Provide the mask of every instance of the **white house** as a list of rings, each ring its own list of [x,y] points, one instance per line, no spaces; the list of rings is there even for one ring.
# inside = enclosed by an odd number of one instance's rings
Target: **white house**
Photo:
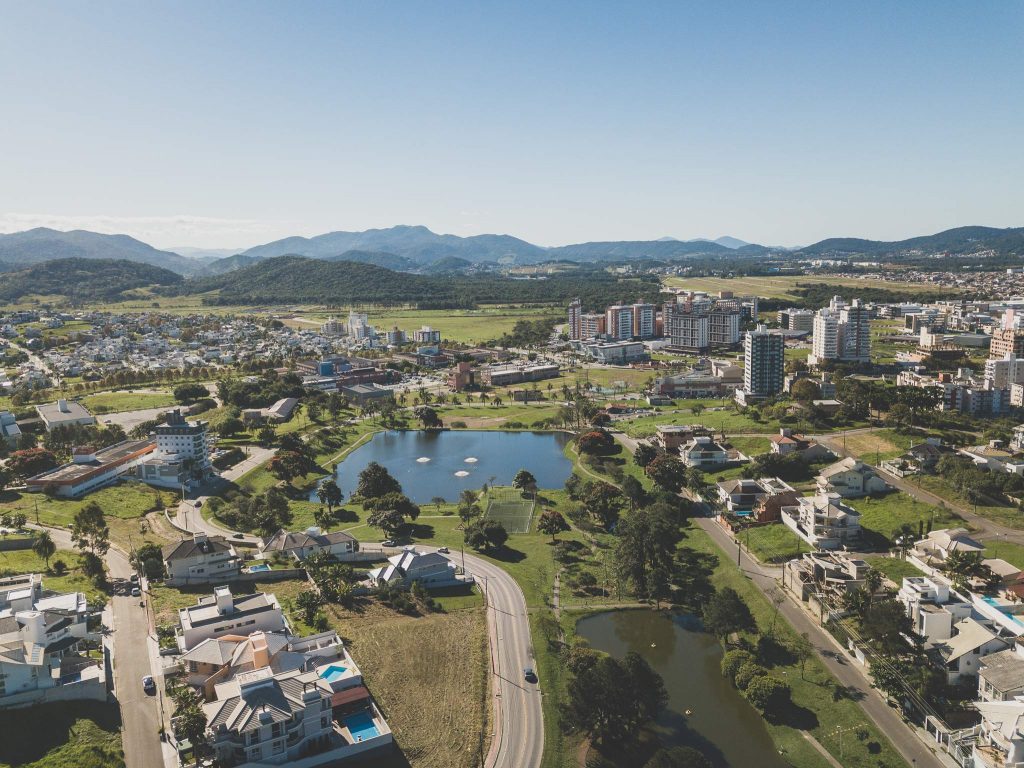
[[[717,483],[719,499],[729,512],[734,513],[751,512],[759,502],[768,497],[785,493],[796,493],[792,487],[780,479],[776,478],[746,479],[741,478],[724,481]]]
[[[708,436],[696,436],[680,447],[679,452],[683,462],[688,466],[703,469],[711,469],[721,467],[728,463],[729,459],[728,451]]]
[[[816,481],[819,493],[835,493],[845,498],[853,498],[876,493],[883,493],[890,489],[888,484],[870,467],[852,457],[848,457],[837,462],[824,469],[818,476]]]
[[[770,437],[770,452],[784,456],[795,454],[799,455],[804,461],[811,462],[827,459],[833,456],[832,452],[827,448],[819,443],[805,436],[795,433],[790,428],[781,428],[778,434]]]
[[[926,563],[931,564],[942,564],[954,552],[969,553],[982,552],[985,547],[970,537],[966,529],[961,528],[935,530],[930,532],[922,539],[915,543],[911,553]]]
[[[988,655],[981,659],[978,672],[979,680],[978,694],[981,702],[1000,701],[1011,701],[1017,697],[1024,696],[1024,648],[1018,638],[1013,648],[1004,650]]]
[[[836,549],[856,543],[860,536],[860,513],[855,509],[843,503],[839,495],[834,493],[830,493],[807,497],[800,497],[796,505],[781,507],[781,520],[800,537],[814,547],[825,550]]]
[[[370,581],[376,586],[387,584],[402,584],[407,586],[414,582],[418,582],[428,587],[448,586],[460,583],[456,571],[456,565],[443,555],[436,552],[420,552],[413,546],[406,546],[401,553],[388,558],[388,565],[371,570],[367,574]]]
[[[275,595],[262,593],[234,596],[228,586],[217,586],[212,596],[202,597],[196,605],[179,610],[178,646],[183,651],[190,650],[204,640],[229,635],[247,636],[255,631],[274,632],[284,632],[290,630]]]
[[[350,559],[350,556],[359,551],[359,543],[354,537],[341,531],[324,533],[317,527],[311,527],[302,532],[285,532],[282,528],[271,536],[263,540],[260,549],[260,557],[267,558],[278,551],[301,562],[316,552],[324,552],[338,560]]]
[[[231,543],[221,536],[208,537],[205,533],[195,532],[192,538],[162,547],[162,554],[167,575],[165,582],[170,585],[210,583],[216,581],[221,582],[230,580],[238,575],[240,571],[241,561]]]
[[[966,618],[954,625],[950,638],[925,643],[925,647],[929,654],[944,667],[949,685],[957,685],[977,676],[981,659],[987,656],[1011,648],[1012,639],[1000,636],[997,628],[990,622],[973,618]]]
[[[1024,764],[1024,698],[1018,697],[1005,701],[978,702],[974,705],[982,719],[978,737],[973,747],[971,768],[1018,768]]]

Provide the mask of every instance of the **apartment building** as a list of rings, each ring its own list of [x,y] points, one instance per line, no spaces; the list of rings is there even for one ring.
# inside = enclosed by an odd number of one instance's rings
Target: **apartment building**
[[[606,329],[606,335],[613,340],[629,340],[633,338],[634,316],[634,307],[629,305],[614,305],[607,308],[605,325]]]
[[[582,318],[583,313],[580,298],[574,298],[570,303],[568,308],[567,327],[567,334],[570,340],[579,340],[583,339]]]
[[[785,340],[782,332],[769,330],[760,324],[755,330],[746,332],[744,343],[744,386],[736,392],[737,401],[744,405],[782,392],[784,381],[784,360]]]

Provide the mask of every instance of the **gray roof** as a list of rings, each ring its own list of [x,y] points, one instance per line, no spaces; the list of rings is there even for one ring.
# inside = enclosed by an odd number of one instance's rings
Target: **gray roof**
[[[330,533],[310,534],[306,532],[286,532],[282,530],[277,531],[274,535],[265,540],[261,548],[263,551],[272,550],[285,551],[310,547],[326,547],[341,542],[356,541],[351,535],[340,531]]]
[[[201,554],[211,554],[231,551],[232,547],[224,537],[216,536],[200,540],[186,539],[174,544],[166,545],[161,549],[164,560],[174,560],[191,558]]]
[[[985,656],[981,660],[981,667],[978,675],[995,688],[1001,692],[1024,690],[1024,657],[1017,654],[1015,650],[1009,649]]]
[[[232,596],[233,606],[233,611],[229,614],[232,618],[277,609],[267,594],[261,593],[241,596]],[[192,627],[197,627],[225,620],[225,615],[219,611],[214,597],[203,598],[199,605],[189,607],[181,610],[188,617]]]

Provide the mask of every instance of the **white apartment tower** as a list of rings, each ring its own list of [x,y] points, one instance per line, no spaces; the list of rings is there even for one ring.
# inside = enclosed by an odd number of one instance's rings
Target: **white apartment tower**
[[[655,336],[656,322],[656,311],[654,305],[645,303],[637,303],[632,306],[633,332],[633,337],[644,339],[652,338]]]
[[[628,305],[614,305],[607,308],[606,313],[606,334],[614,340],[630,340],[633,336],[633,307]]]
[[[570,340],[579,340],[583,338],[582,331],[582,305],[579,298],[575,298],[569,305],[568,310],[568,319],[567,334]]]
[[[865,363],[870,362],[870,321],[869,312],[860,299],[854,299],[850,305],[841,309],[839,322],[841,359],[845,360]]]
[[[808,361],[811,364],[816,364],[826,360],[836,360],[839,356],[839,320],[838,313],[831,309],[822,309],[815,315],[813,323],[812,351]]]

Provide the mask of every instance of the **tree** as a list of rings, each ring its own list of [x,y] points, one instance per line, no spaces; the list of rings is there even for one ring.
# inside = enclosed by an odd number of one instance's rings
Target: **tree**
[[[545,510],[541,515],[538,521],[537,530],[552,537],[552,541],[554,541],[558,533],[570,530],[570,526],[561,513],[556,510]]]
[[[49,569],[49,560],[56,552],[57,547],[51,535],[48,531],[42,531],[36,537],[33,543],[32,547],[33,553],[44,560],[48,571]]]
[[[679,493],[686,481],[686,465],[677,457],[663,453],[649,463],[645,469],[646,473],[658,487],[673,493]]]
[[[133,568],[148,579],[157,579],[165,577],[165,568],[160,545],[148,541],[133,551],[130,557],[130,562]]]
[[[87,550],[93,554],[99,556],[105,555],[109,548],[109,529],[106,523],[104,512],[95,501],[86,504],[75,514],[72,522],[71,535],[77,547],[82,550]]]
[[[608,452],[614,445],[614,438],[607,432],[603,430],[594,430],[581,435],[578,439],[578,445],[581,452],[587,454],[593,455]]]
[[[372,512],[367,521],[369,525],[380,528],[389,536],[396,535],[406,524],[406,518],[414,520],[420,515],[420,508],[403,494],[399,493],[389,493],[380,497],[368,499],[363,503],[363,508]]]
[[[988,584],[992,583],[995,579],[993,572],[989,567],[983,563],[983,556],[981,552],[952,551],[947,557],[944,564],[944,569],[949,576],[954,587],[961,590],[969,588],[971,580],[979,579]]]
[[[635,509],[641,506],[645,503],[647,496],[646,492],[641,482],[631,475],[626,475],[622,480],[620,484],[623,494],[629,502],[631,509]]]
[[[633,740],[643,725],[653,719],[665,705],[668,697],[662,680],[638,654],[631,652],[621,661],[603,655],[591,665],[580,670],[568,684],[568,701],[563,710],[563,721],[569,729],[586,734],[606,744],[619,744]]]
[[[317,490],[317,495],[319,500],[328,507],[328,510],[333,512],[333,508],[341,504],[343,497],[343,493],[333,477],[325,480],[320,484]]]
[[[57,460],[52,452],[43,448],[30,448],[28,449],[15,451],[11,454],[7,464],[8,468],[17,475],[23,477],[29,477],[44,472],[57,466]]]
[[[536,492],[537,487],[537,483],[536,479],[532,473],[525,469],[520,469],[516,474],[512,482],[513,487],[525,491],[531,491]]]
[[[703,618],[705,629],[719,638],[724,639],[735,632],[748,631],[756,631],[757,626],[748,606],[732,588],[727,587],[718,591],[712,599],[704,609]]]
[[[213,428],[221,437],[231,437],[245,431],[245,425],[243,421],[237,417],[230,416],[225,418],[218,423]]]
[[[701,752],[691,747],[682,746],[659,750],[644,764],[644,768],[713,768],[711,763]]]
[[[656,449],[651,445],[644,443],[639,443],[633,455],[634,463],[639,466],[644,468],[648,466],[658,454]]]
[[[748,700],[763,713],[770,712],[779,713],[790,703],[791,697],[790,687],[775,677],[768,675],[762,675],[752,679],[747,686],[745,693]]]
[[[173,395],[176,401],[180,403],[192,403],[200,399],[209,397],[209,392],[203,384],[190,383],[180,385],[173,390]]]
[[[304,622],[309,625],[313,623],[316,614],[324,604],[323,597],[315,590],[309,589],[301,592],[295,599],[296,606],[302,613]]]
[[[673,522],[663,505],[656,505],[649,508],[636,510],[621,520],[617,529],[618,539],[615,550],[615,564],[619,577],[628,583],[634,595],[640,600],[653,599],[657,601],[668,598],[671,585],[676,548],[682,537],[678,525]]]
[[[390,474],[386,468],[376,462],[370,462],[364,470],[360,472],[356,493],[364,499],[375,498],[391,493],[402,493],[402,488],[399,482]]]
[[[268,464],[268,470],[280,480],[289,483],[294,479],[305,475],[310,470],[310,464],[307,458],[292,450],[280,450],[271,460]]]
[[[735,675],[733,681],[736,687],[741,690],[745,690],[755,678],[767,674],[767,670],[762,666],[754,662],[748,662],[740,666]]]
[[[808,378],[802,378],[793,383],[790,390],[790,395],[794,400],[805,403],[820,399],[821,391],[818,384]]]
[[[813,646],[810,640],[808,632],[802,632],[800,636],[793,641],[790,649],[800,663],[801,675],[801,679],[805,679],[805,670],[806,664],[813,656]]]
[[[175,737],[179,742],[187,740],[192,744],[197,755],[205,748],[206,740],[207,716],[197,701],[182,707],[178,707],[172,720]]]
[[[416,417],[420,420],[425,429],[435,429],[439,428],[444,424],[434,409],[426,405],[416,407],[413,412]]]
[[[747,663],[755,663],[755,657],[751,652],[743,649],[732,649],[725,653],[720,664],[723,676],[733,682],[739,670]]]
[[[468,546],[477,551],[481,551],[487,548],[488,544],[488,540],[484,532],[481,521],[477,520],[467,524],[464,528],[464,543]]]
[[[494,548],[499,549],[505,544],[508,538],[508,533],[502,524],[495,520],[476,520],[466,526],[464,530],[464,542],[476,551]]]
[[[863,636],[874,643],[884,653],[896,655],[909,650],[905,637],[914,637],[913,622],[900,602],[894,599],[887,599],[875,602],[866,609],[862,618],[861,627]]]
[[[603,482],[589,482],[585,484],[581,500],[584,506],[591,515],[596,518],[605,529],[610,530],[618,520],[622,509],[624,499],[620,491],[613,485]]]

